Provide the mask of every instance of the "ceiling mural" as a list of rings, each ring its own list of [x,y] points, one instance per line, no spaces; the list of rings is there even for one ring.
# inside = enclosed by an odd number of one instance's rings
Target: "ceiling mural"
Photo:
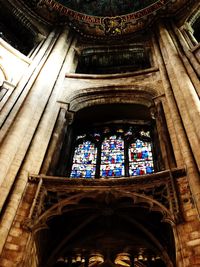
[[[145,8],[159,1],[155,0],[136,0],[132,1],[128,0],[57,0],[56,2],[68,8],[72,9],[81,13],[94,16],[107,17],[112,17],[119,16],[135,12]]]
[[[159,15],[163,16],[168,15],[191,1],[185,0],[111,0],[25,0],[19,0],[31,8],[31,10],[51,23],[62,24],[66,23],[82,35],[87,37],[100,38],[120,38],[125,35],[141,30],[147,26]]]

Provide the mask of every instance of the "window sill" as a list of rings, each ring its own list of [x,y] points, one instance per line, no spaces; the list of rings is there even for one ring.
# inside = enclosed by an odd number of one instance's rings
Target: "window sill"
[[[69,186],[77,185],[84,186],[112,186],[125,185],[150,183],[158,181],[162,181],[162,182],[167,179],[175,178],[179,178],[185,176],[186,174],[186,169],[184,168],[172,168],[174,169],[158,172],[151,174],[136,176],[127,177],[103,178],[79,178],[57,177],[53,176],[37,175],[30,175],[29,178],[29,182],[33,182],[37,183],[42,179],[44,184],[50,184],[54,183],[59,184],[63,184]]]

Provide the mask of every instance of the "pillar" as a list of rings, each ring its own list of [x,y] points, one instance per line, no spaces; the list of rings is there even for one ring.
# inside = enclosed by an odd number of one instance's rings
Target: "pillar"
[[[168,51],[166,51],[166,46],[174,45],[165,39],[167,34],[165,29],[161,25],[161,32],[165,31],[164,32],[164,39],[159,40],[160,50],[155,38],[153,41],[153,43],[160,73],[163,85],[165,97],[162,98],[162,101],[168,127],[172,144],[175,154],[175,158],[178,166],[185,165],[187,170],[187,174],[188,180],[193,196],[195,205],[200,215],[200,179],[197,168],[192,155],[186,133],[185,132],[182,121],[188,117],[184,116],[187,110],[183,111],[184,107],[180,104],[181,99],[183,102],[184,98],[178,90],[178,95],[177,97],[177,92],[173,91],[181,89],[177,87],[178,79],[181,80],[177,73],[176,68],[175,62],[172,61],[174,66],[173,70],[168,57]],[[169,51],[174,60],[178,57],[172,54],[172,48],[168,48]],[[184,90],[190,90],[186,85]],[[183,76],[188,80],[190,78],[185,75]],[[189,128],[190,124],[185,124]],[[179,64],[180,66],[180,60],[178,60]],[[187,122],[191,124],[191,121]],[[177,98],[180,97],[182,99]]]
[[[67,28],[60,33],[56,34],[53,41],[54,43],[50,49],[50,53],[43,63],[41,70],[35,78],[33,83],[16,116],[1,146],[0,161],[0,170],[1,184],[0,193],[1,197],[0,202],[0,207],[3,208],[6,200],[7,202],[7,207],[4,212],[1,210],[2,220],[0,230],[0,252],[2,250],[8,235],[15,216],[24,191],[26,187],[29,173],[39,174],[44,158],[61,106],[57,101],[62,92],[61,85],[65,77],[65,72],[63,69],[68,58],[68,53],[72,42],[72,38]],[[45,52],[43,56],[45,57]]]
[[[169,33],[166,28],[162,25],[160,25],[159,28],[160,44],[162,53],[166,68],[168,74],[172,89],[180,114],[185,129],[193,152],[195,159],[200,171],[200,151],[198,148],[200,140],[200,126],[199,122],[200,116],[200,104],[199,99],[191,80],[186,71],[180,57],[179,56],[177,50]]]

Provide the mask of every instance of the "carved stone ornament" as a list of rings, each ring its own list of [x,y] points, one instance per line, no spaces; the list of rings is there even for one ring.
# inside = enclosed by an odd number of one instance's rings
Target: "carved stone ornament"
[[[174,183],[176,178],[185,176],[185,169],[175,169],[172,171],[165,171],[158,173],[136,177],[123,178],[117,179],[113,178],[109,179],[76,179],[60,177],[40,176],[31,176],[28,180],[32,183],[38,183],[39,187],[37,193],[35,204],[32,207],[32,212],[31,217],[24,221],[24,227],[37,231],[39,229],[48,227],[46,223],[48,219],[62,214],[68,212],[68,207],[72,208],[81,207],[82,200],[86,199],[92,203],[97,203],[94,205],[100,205],[106,215],[113,214],[113,209],[120,208],[120,199],[129,198],[133,206],[141,207],[149,209],[149,211],[159,211],[163,216],[163,220],[171,223],[172,224],[179,222],[181,220],[181,213]]]

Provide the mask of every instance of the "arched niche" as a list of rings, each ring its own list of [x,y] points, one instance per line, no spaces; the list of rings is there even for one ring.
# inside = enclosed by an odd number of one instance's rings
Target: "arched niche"
[[[155,151],[155,155],[159,155],[159,158],[155,156],[156,165],[155,168],[157,170],[162,170],[162,160],[160,156],[161,154],[159,151],[159,144],[155,122],[155,121],[152,117],[152,106],[147,106],[140,103],[111,103],[109,104],[104,104],[94,105],[88,106],[75,112],[74,113],[74,119],[67,132],[56,170],[54,175],[65,176],[70,176],[70,170],[72,163],[77,136],[83,135],[87,132],[91,130],[97,129],[102,131],[102,127],[110,127],[111,130],[118,126],[127,128],[132,126],[139,129],[146,129],[151,130],[152,139],[154,143],[153,148]],[[98,173],[95,177],[99,177]]]

